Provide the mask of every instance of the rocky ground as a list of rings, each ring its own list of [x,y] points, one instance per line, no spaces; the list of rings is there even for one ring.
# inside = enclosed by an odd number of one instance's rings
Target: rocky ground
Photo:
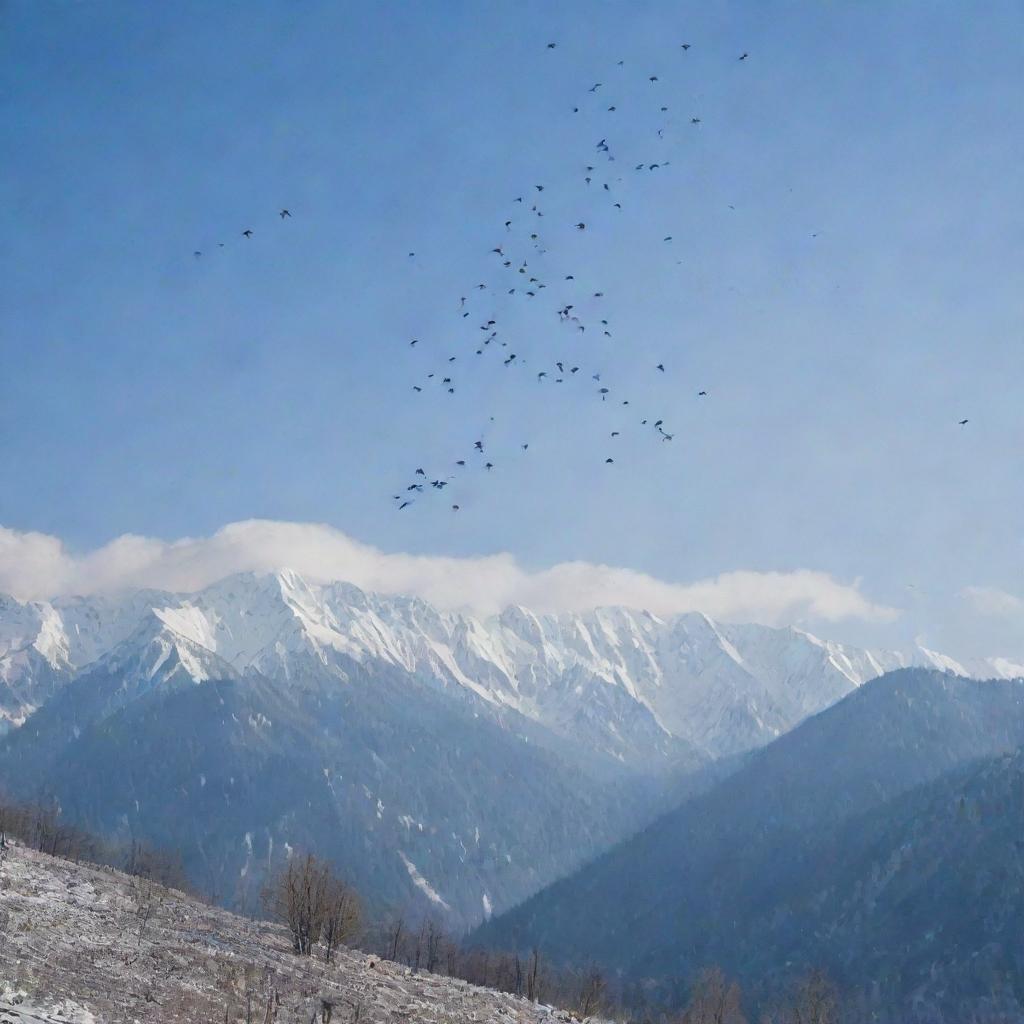
[[[108,1022],[296,1024],[374,1024],[378,1022],[531,1024],[571,1019],[569,1014],[454,979],[420,973],[348,948],[339,950],[330,965],[320,957],[295,957],[283,928],[230,914],[179,893],[121,873],[56,859],[15,844],[5,851],[0,869],[0,1024],[104,1024]]]

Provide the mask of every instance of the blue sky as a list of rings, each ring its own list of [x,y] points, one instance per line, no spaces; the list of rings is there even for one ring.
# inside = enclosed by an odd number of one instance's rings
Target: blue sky
[[[4,268],[0,436],[5,466],[0,525],[59,537],[71,552],[87,552],[127,532],[171,540],[250,518],[325,523],[383,551],[472,557],[508,552],[529,569],[574,560],[622,566],[680,584],[738,570],[824,572],[903,612],[883,639],[921,638],[942,649],[1024,656],[1021,514],[1024,128],[1024,6],[954,2],[438,3],[6,4],[0,14],[0,109],[8,151],[0,166]],[[525,247],[532,184],[545,182],[542,271],[551,287],[534,302],[505,296],[494,246]],[[421,465],[439,477],[465,456],[474,468],[447,490],[398,513],[391,499]],[[628,408],[599,400],[595,387],[535,380],[559,358],[594,370]],[[510,348],[476,359],[477,325],[493,316]],[[592,328],[583,341],[552,312],[575,297]],[[426,372],[452,370],[456,395],[424,383]],[[881,626],[852,622],[833,633],[873,640]],[[488,474],[469,455],[481,436],[496,467]],[[664,418],[675,439],[665,444],[639,418]],[[500,357],[514,350],[528,368],[503,368]],[[633,158],[671,166],[637,175]],[[971,601],[965,587],[1012,599]],[[602,136],[619,159],[595,160]],[[597,319],[609,318],[613,339],[597,337]]]

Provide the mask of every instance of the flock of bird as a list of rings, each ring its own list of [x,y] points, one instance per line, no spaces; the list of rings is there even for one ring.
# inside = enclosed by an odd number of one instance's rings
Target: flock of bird
[[[521,351],[499,321],[499,300],[536,304],[547,310],[556,344],[570,350],[570,340],[614,339],[610,314],[604,310],[605,288],[578,278],[568,265],[555,271],[548,244],[559,232],[545,230],[547,224],[560,216],[559,208],[547,202],[552,194],[547,183],[535,182],[512,198],[489,254],[490,266],[457,302],[456,312],[460,321],[469,320],[474,326],[469,347],[442,356],[446,360],[411,386],[417,395],[432,388],[453,396],[458,388],[455,365],[497,353],[506,372],[526,372],[536,385],[586,385],[596,402],[631,407],[598,365],[584,365],[594,358],[593,350],[572,358],[560,353],[536,364]],[[642,179],[671,167],[664,144],[673,124],[668,96],[662,94],[659,74],[646,74],[646,112],[656,112],[658,125],[640,151],[623,161],[610,126],[597,132],[591,153],[580,164],[579,180],[573,184],[618,213],[624,209],[624,179],[619,168]],[[439,474],[418,466],[392,499],[400,511],[412,506],[420,497],[455,486],[461,474],[476,468],[490,474],[497,466],[487,437],[479,436]],[[614,96],[623,90],[625,61],[616,61],[617,80],[592,82],[571,110],[572,114],[598,118],[616,114],[619,108]],[[662,416],[636,414],[634,423],[660,442],[672,442],[675,435]],[[568,220],[560,226],[586,238],[590,228],[586,220]],[[690,131],[699,130],[703,120],[696,111],[687,112],[682,122]],[[650,366],[651,375],[667,373],[664,360]],[[239,235],[247,241],[256,233],[247,226]],[[277,211],[282,222],[292,216],[287,207]],[[609,443],[622,435],[618,428],[607,433]],[[684,42],[678,46],[683,58],[692,46]],[[707,389],[695,390],[696,399],[708,398]],[[674,236],[664,234],[660,243],[670,246]],[[415,337],[407,343],[413,350],[422,343]],[[745,63],[750,55],[743,51],[735,60]],[[519,443],[520,452],[529,451],[529,441]],[[614,455],[606,454],[604,464],[614,465]],[[559,44],[550,41],[546,50],[555,51]],[[205,253],[197,248],[193,256],[200,260]],[[451,510],[458,513],[461,504],[451,503]],[[957,421],[961,427],[968,425],[967,418]],[[417,253],[410,251],[407,258],[414,261]],[[612,99],[606,105],[597,97]]]
[[[538,363],[526,356],[504,330],[505,319],[499,311],[499,299],[542,305],[550,319],[554,344],[574,351],[572,340],[614,339],[611,317],[604,307],[605,290],[600,284],[578,278],[571,265],[554,270],[548,240],[559,233],[545,228],[560,215],[561,206],[548,201],[554,189],[544,182],[533,182],[511,200],[489,252],[490,268],[458,299],[457,316],[475,325],[469,346],[440,354],[444,361],[411,386],[417,396],[432,388],[453,396],[458,388],[456,365],[496,353],[506,371],[526,373],[535,385],[565,386],[582,384],[590,388],[595,402],[633,408],[598,365],[586,365],[595,358],[593,350],[571,358],[559,352]],[[662,93],[659,74],[645,74],[644,112],[657,114],[658,127],[628,161],[614,140],[614,120],[595,133],[592,153],[581,162],[579,180],[572,184],[618,213],[624,209],[625,193],[623,173],[642,178],[664,172],[672,165],[665,155],[665,141],[674,119],[670,117],[670,97]],[[423,496],[457,485],[460,475],[474,468],[490,473],[496,469],[496,458],[484,436],[479,436],[439,474],[418,466],[392,498],[398,510],[407,509]],[[622,59],[616,63],[615,83],[593,82],[570,111],[596,120],[616,113],[620,107],[614,98],[630,83]],[[675,435],[663,415],[639,413],[634,422],[661,443],[672,442]],[[557,225],[585,238],[592,229],[586,220],[567,220]],[[703,118],[688,112],[684,122],[690,131],[699,130]],[[666,374],[665,360],[652,364],[651,374]],[[604,465],[613,466],[616,458],[610,451],[604,455]],[[609,444],[621,435],[621,430],[608,431]],[[706,388],[694,391],[696,399],[708,398]],[[671,246],[673,235],[663,235],[660,244]],[[685,42],[678,48],[683,59],[691,44]],[[422,341],[415,337],[407,343],[414,350]],[[520,452],[529,451],[529,441],[519,443]],[[747,61],[750,55],[744,51],[736,60]],[[556,51],[558,43],[550,42],[545,48]],[[461,504],[451,503],[451,510],[458,513]],[[611,101],[605,104],[597,98],[607,95]]]
[[[255,232],[248,227],[240,232],[240,236],[248,240],[252,238]],[[288,219],[292,216],[290,212],[287,208],[282,208],[278,213],[278,217],[282,220]],[[193,253],[194,259],[201,259],[204,255],[204,251],[196,249]],[[217,248],[225,248],[225,242],[217,242]]]

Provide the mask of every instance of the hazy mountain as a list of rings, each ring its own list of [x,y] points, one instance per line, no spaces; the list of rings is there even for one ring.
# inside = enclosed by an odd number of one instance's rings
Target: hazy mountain
[[[599,609],[585,614],[537,615],[516,606],[488,619],[438,610],[420,600],[368,594],[344,582],[317,587],[286,571],[267,575],[244,574],[230,577],[196,594],[180,595],[151,591],[23,604],[0,597],[0,718],[15,726],[78,673],[130,638],[146,619],[157,618],[168,631],[210,652],[239,673],[256,670],[270,678],[288,678],[299,662],[312,657],[329,670],[338,656],[397,668],[453,696],[476,695],[496,708],[508,708],[542,724],[565,740],[649,772],[689,753],[717,756],[757,748],[882,672],[916,663],[950,669],[964,675],[999,675],[1010,671],[1006,665],[961,665],[921,648],[909,653],[868,651],[820,640],[801,630],[718,624],[698,613],[665,619],[624,608]]]
[[[1012,825],[986,837],[980,821],[1004,800],[1008,814],[1021,817],[1020,756],[949,777],[976,759],[1016,750],[1024,741],[1024,680],[978,682],[932,671],[902,670],[873,681],[752,756],[740,770],[584,868],[480,929],[480,940],[514,948],[538,943],[561,956],[612,963],[634,978],[684,979],[701,966],[717,962],[769,995],[774,983],[812,965],[826,965],[848,988],[861,989],[863,1003],[906,1015],[917,998],[950,1009],[961,995],[993,983],[987,970],[1002,957],[1019,956],[1004,915],[1021,900],[1021,860]],[[959,799],[990,779],[984,813]],[[980,816],[971,834],[958,824],[973,812]],[[939,963],[950,964],[951,980],[930,972]],[[969,849],[982,860],[960,861]]]
[[[190,596],[153,591],[25,604],[8,599],[0,603],[0,701],[13,725],[37,709],[0,747],[4,784],[32,797],[53,793],[69,812],[106,831],[134,832],[183,849],[192,874],[226,900],[253,897],[267,861],[290,845],[312,845],[335,856],[373,900],[439,910],[457,923],[473,923],[513,904],[635,831],[667,806],[722,776],[710,761],[759,747],[892,665],[910,658],[823,642],[799,630],[717,624],[698,614],[666,619],[614,607],[580,615],[538,616],[516,606],[488,619],[441,611],[419,600],[368,594],[348,584],[312,585],[291,572],[235,575]]]
[[[241,676],[209,654],[201,661],[193,645],[176,637],[172,645],[158,629],[137,649],[138,633],[94,665],[7,738],[0,750],[0,773],[9,789],[31,799],[56,798],[69,817],[113,836],[137,836],[182,851],[188,873],[225,903],[256,905],[265,869],[280,862],[290,848],[306,847],[336,861],[379,913],[389,906],[436,913],[454,925],[477,922],[494,908],[505,908],[633,831],[655,812],[656,787],[610,765],[559,756],[556,741],[515,711],[496,714],[478,697],[456,702],[407,674],[375,666],[373,671],[340,656],[332,673],[294,668],[286,685],[252,672]]]

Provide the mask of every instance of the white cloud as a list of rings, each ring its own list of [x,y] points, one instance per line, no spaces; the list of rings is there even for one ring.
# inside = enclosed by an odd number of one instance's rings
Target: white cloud
[[[625,605],[662,614],[699,610],[719,619],[773,624],[851,619],[888,623],[898,615],[897,610],[872,603],[861,593],[858,582],[843,584],[825,573],[802,569],[789,572],[736,571],[687,584],[669,583],[632,570],[582,562],[566,562],[533,573],[521,568],[510,554],[460,558],[386,553],[356,541],[327,525],[251,520],[227,525],[208,538],[185,538],[171,543],[127,534],[85,555],[71,554],[57,537],[0,528],[0,590],[26,600],[138,587],[191,592],[240,571],[271,571],[287,567],[314,581],[347,580],[366,590],[415,595],[445,608],[470,608],[486,614],[515,603],[540,611],[580,610],[605,605]]]
[[[974,611],[985,616],[1014,619],[1024,618],[1024,600],[1012,594],[997,588],[978,586],[968,586],[960,593],[970,603]]]

